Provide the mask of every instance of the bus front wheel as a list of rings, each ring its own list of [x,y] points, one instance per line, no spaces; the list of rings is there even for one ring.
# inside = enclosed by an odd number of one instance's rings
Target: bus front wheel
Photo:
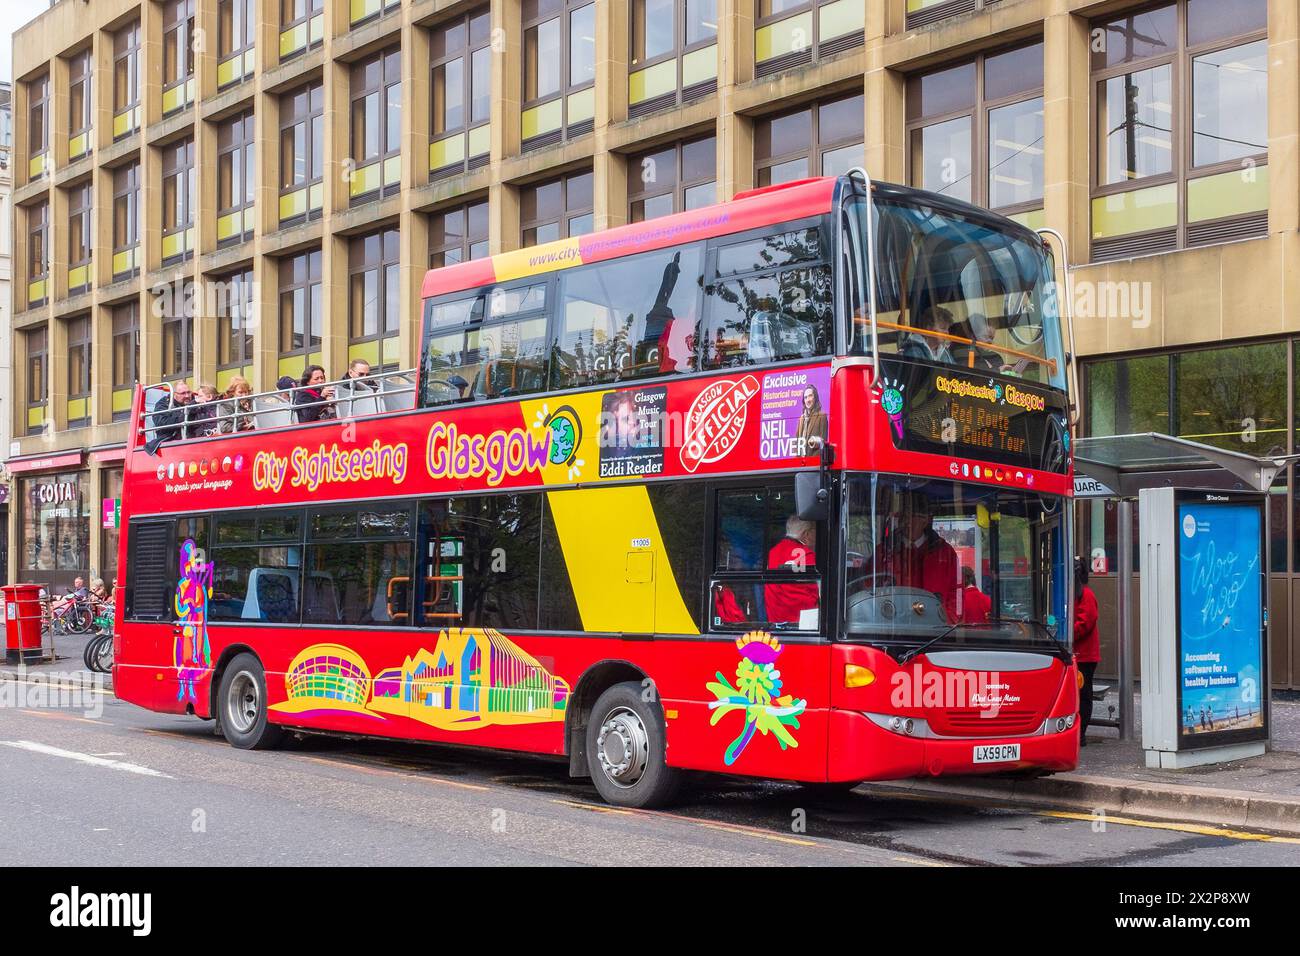
[[[596,701],[587,728],[586,752],[591,777],[601,796],[610,804],[623,807],[646,808],[661,806],[672,800],[680,785],[682,772],[665,764],[666,752],[664,722],[657,702],[643,699],[643,685],[635,682],[623,682],[607,688]]]
[[[283,729],[267,721],[267,699],[264,669],[256,656],[242,652],[230,661],[223,673],[219,690],[219,715],[222,732],[230,744],[239,749],[267,749],[275,747],[283,737]]]

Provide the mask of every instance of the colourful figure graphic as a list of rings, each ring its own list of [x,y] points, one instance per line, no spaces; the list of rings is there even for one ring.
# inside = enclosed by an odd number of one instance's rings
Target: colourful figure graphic
[[[765,735],[771,733],[777,740],[782,750],[799,745],[789,730],[800,726],[798,717],[806,708],[806,700],[781,694],[782,684],[780,671],[775,668],[775,662],[783,648],[778,639],[764,632],[754,631],[745,634],[735,641],[742,658],[736,669],[736,686],[732,686],[720,671],[716,672],[717,682],[706,684],[717,699],[708,705],[713,714],[710,725],[716,725],[724,715],[734,710],[744,712],[745,722],[740,734],[727,748],[723,759],[727,766],[734,764],[758,730]]]
[[[206,623],[206,612],[212,589],[213,569],[193,540],[187,538],[181,545],[179,551],[179,576],[174,602],[177,623],[179,630],[174,643],[174,662],[178,675],[178,700],[197,700],[195,681],[202,677],[211,667],[210,647]]]

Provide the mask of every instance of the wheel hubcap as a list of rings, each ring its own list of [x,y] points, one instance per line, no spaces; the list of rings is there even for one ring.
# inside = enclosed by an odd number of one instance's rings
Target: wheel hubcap
[[[228,694],[226,711],[228,720],[232,728],[239,733],[246,733],[252,729],[256,722],[260,711],[260,691],[257,683],[248,672],[240,672],[232,680]]]
[[[616,785],[625,788],[635,785],[644,774],[649,758],[649,744],[647,731],[639,716],[630,709],[621,707],[610,712],[602,723],[597,742],[597,752],[601,767],[607,778]]]

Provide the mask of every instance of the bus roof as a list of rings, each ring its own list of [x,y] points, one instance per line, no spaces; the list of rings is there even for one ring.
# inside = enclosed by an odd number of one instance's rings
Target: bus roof
[[[830,212],[836,181],[836,177],[819,177],[743,192],[730,201],[675,214],[444,267],[427,272],[422,285],[423,299],[554,271],[693,241],[730,234]]]

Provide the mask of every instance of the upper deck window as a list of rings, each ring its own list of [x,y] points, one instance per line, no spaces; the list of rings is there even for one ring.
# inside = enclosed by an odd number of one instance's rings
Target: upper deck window
[[[825,258],[819,228],[807,227],[740,242],[718,249],[716,263],[717,283],[710,288],[708,317],[703,340],[705,369],[763,363],[825,354],[830,349],[831,269]]]
[[[522,395],[543,390],[546,386],[547,327],[546,282],[531,285],[489,289],[461,299],[430,306],[426,313],[426,336],[421,373],[424,406],[457,401]]]
[[[1064,358],[1052,260],[1031,237],[935,208],[886,201],[876,203],[877,319],[881,352],[897,352],[901,357],[1016,377],[1057,388],[1065,388]],[[856,354],[871,354],[870,323],[860,311],[855,317],[850,349]]]
[[[597,384],[693,370],[695,363],[692,345],[699,319],[703,244],[617,259],[562,274],[560,303],[552,352],[551,385],[557,389]]]

